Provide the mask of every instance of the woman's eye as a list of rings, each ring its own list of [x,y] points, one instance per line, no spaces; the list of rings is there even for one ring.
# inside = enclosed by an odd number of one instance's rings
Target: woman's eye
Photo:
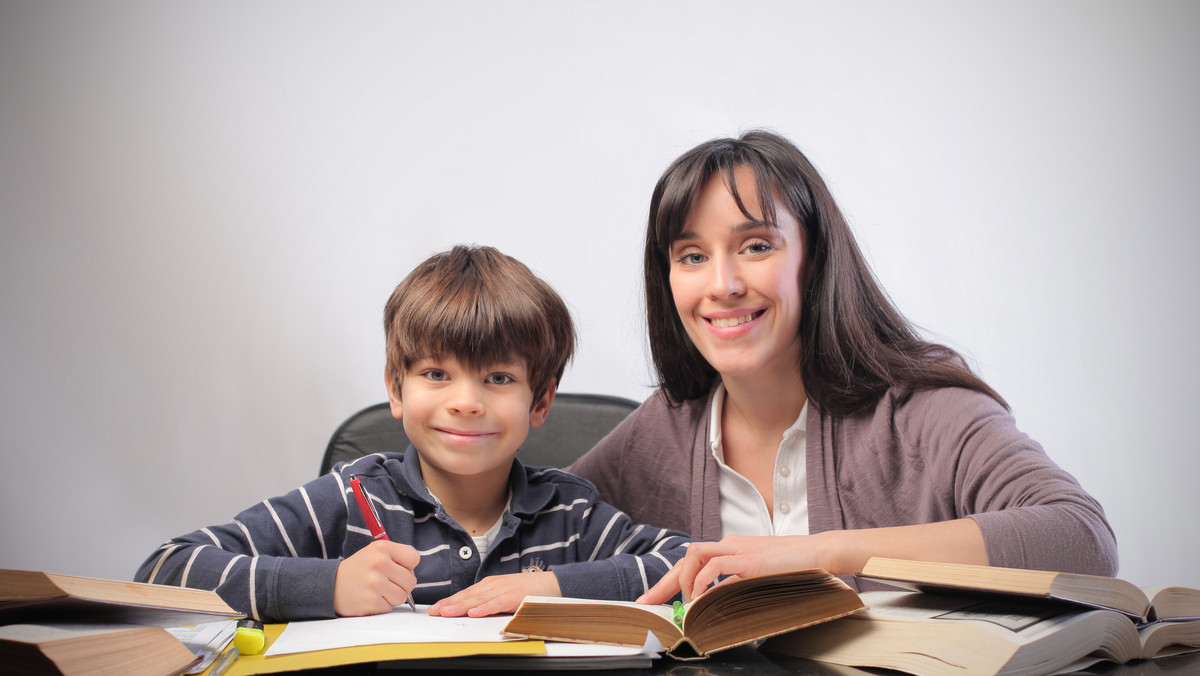
[[[698,253],[684,253],[677,258],[677,262],[687,265],[696,265],[702,263],[704,259],[703,255]]]
[[[758,254],[765,253],[773,249],[772,245],[770,243],[761,241],[749,244],[746,248],[747,253],[754,254]]]
[[[512,377],[506,374],[493,374],[487,377],[487,384],[498,385],[503,385],[513,381]]]

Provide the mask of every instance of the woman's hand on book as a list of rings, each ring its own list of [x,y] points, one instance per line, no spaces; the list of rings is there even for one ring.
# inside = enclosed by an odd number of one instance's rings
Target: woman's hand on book
[[[988,558],[981,530],[972,518],[962,518],[937,523],[869,529],[825,531],[814,535],[792,536],[729,536],[718,542],[699,542],[689,545],[687,554],[655,585],[638,599],[638,603],[655,604],[665,603],[682,590],[685,601],[702,593],[718,579],[726,577],[745,577],[794,570],[821,569],[835,575],[856,574],[871,556],[988,565]]]
[[[432,605],[429,609],[429,615],[452,617],[463,616],[478,617],[515,612],[526,595],[551,596],[560,596],[561,592],[556,576],[552,571],[542,571],[490,576],[479,582]]]
[[[786,571],[825,568],[822,550],[827,544],[825,534],[811,536],[729,536],[718,542],[699,542],[689,545],[687,554],[655,585],[638,599],[638,603],[655,604],[665,603],[681,591],[686,602],[702,593],[719,578],[741,578]]]
[[[414,570],[421,557],[411,546],[396,542],[380,540],[373,542],[341,562],[336,573],[334,592],[334,610],[340,616],[361,616],[389,612],[396,606],[405,603],[416,584]]]

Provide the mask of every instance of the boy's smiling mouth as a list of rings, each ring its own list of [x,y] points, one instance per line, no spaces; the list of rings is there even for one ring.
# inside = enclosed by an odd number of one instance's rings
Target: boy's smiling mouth
[[[481,430],[467,430],[444,427],[439,427],[435,426],[434,429],[441,434],[452,437],[473,440],[494,435],[496,432]]]

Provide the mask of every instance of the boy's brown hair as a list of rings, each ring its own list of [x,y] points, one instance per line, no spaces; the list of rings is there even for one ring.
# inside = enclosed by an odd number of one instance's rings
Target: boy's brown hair
[[[453,357],[468,368],[480,370],[497,363],[522,359],[527,369],[535,403],[546,393],[552,380],[559,383],[577,342],[569,310],[557,292],[520,262],[491,247],[458,245],[423,261],[397,286],[386,305],[384,320],[389,385],[398,396],[401,380],[412,363],[421,359]]]

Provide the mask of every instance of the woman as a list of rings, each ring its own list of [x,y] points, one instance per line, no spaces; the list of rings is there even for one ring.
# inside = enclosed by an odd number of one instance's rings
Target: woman
[[[651,350],[661,388],[604,440],[569,469],[595,483],[604,499],[629,512],[634,521],[666,526],[720,542],[698,544],[643,600],[660,604],[681,589],[690,598],[720,576],[746,576],[781,570],[820,567],[839,575],[857,573],[872,555],[1113,575],[1117,566],[1115,538],[1099,504],[1017,427],[1003,399],[972,372],[954,350],[922,340],[875,281],[826,185],[802,153],[783,137],[756,130],[739,138],[709,141],[683,155],[666,170],[653,193],[645,245],[644,272]]]

